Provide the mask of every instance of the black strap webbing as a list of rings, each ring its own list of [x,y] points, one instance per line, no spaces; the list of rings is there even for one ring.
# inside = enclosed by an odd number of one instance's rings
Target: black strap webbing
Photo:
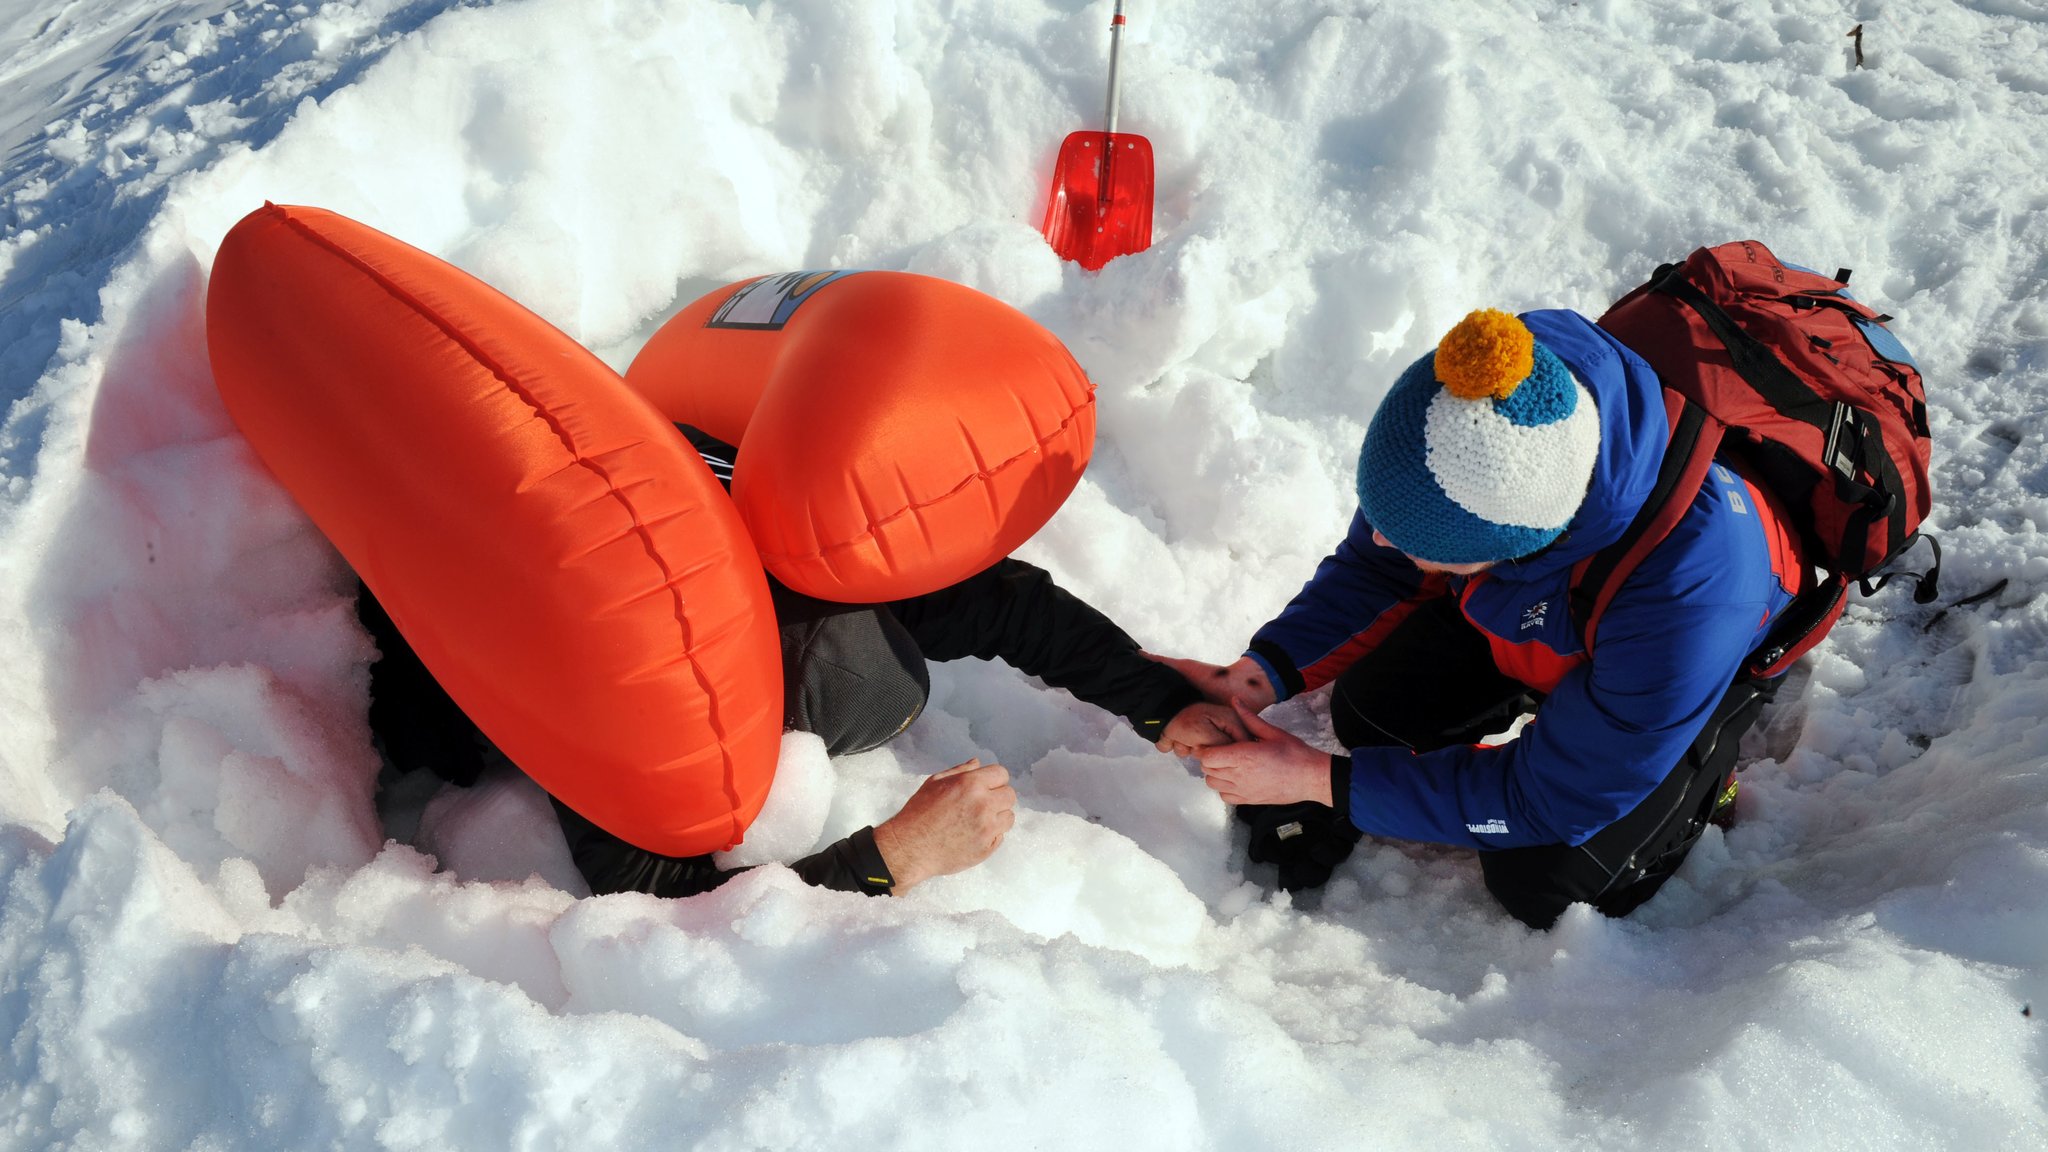
[[[1694,310],[1726,348],[1739,375],[1781,415],[1808,423],[1826,433],[1832,414],[1832,405],[1818,396],[1787,367],[1768,346],[1746,333],[1723,309],[1684,277],[1682,266],[1674,269],[1651,284],[1653,290],[1676,297]]]

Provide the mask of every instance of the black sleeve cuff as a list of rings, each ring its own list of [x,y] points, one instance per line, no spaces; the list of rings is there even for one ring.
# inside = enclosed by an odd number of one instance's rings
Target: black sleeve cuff
[[[1331,757],[1331,804],[1337,816],[1349,822],[1350,818],[1350,802],[1352,762],[1349,756],[1334,753]]]
[[[1177,673],[1171,673],[1178,684],[1153,707],[1140,714],[1127,717],[1139,735],[1148,741],[1155,743],[1161,738],[1165,726],[1187,706],[1203,701],[1202,694]]]
[[[1305,690],[1305,683],[1302,676],[1287,653],[1276,644],[1269,641],[1254,639],[1247,650],[1256,654],[1268,663],[1283,682],[1276,687],[1284,688],[1283,700],[1298,695]]]
[[[861,892],[868,895],[889,895],[894,887],[893,877],[875,842],[872,827],[864,828],[810,856],[789,865],[809,885],[840,891]]]
[[[846,840],[859,884],[859,890],[869,895],[889,895],[894,889],[894,878],[876,843],[873,826],[866,826],[850,835]]]

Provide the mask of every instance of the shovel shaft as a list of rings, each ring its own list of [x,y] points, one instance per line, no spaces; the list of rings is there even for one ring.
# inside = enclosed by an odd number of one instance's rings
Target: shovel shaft
[[[1120,88],[1120,78],[1119,63],[1121,34],[1126,24],[1123,0],[1116,0],[1111,26],[1111,43],[1106,118],[1106,132],[1112,134],[1117,131]]]

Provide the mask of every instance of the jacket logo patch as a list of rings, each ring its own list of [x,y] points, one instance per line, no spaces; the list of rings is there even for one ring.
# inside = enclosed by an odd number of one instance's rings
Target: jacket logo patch
[[[1468,823],[1466,826],[1469,832],[1480,835],[1500,835],[1509,833],[1509,828],[1504,820],[1496,818],[1482,823]]]
[[[1525,607],[1521,615],[1520,630],[1525,631],[1542,627],[1545,623],[1549,606],[1549,600],[1544,600]]]

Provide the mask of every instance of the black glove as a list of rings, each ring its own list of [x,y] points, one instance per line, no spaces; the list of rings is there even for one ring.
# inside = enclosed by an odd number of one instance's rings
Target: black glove
[[[1277,865],[1279,888],[1293,893],[1325,884],[1335,868],[1347,858],[1362,834],[1330,806],[1310,801],[1284,805],[1241,805],[1236,810],[1237,818],[1248,824],[1251,831],[1248,852],[1250,861]]]

